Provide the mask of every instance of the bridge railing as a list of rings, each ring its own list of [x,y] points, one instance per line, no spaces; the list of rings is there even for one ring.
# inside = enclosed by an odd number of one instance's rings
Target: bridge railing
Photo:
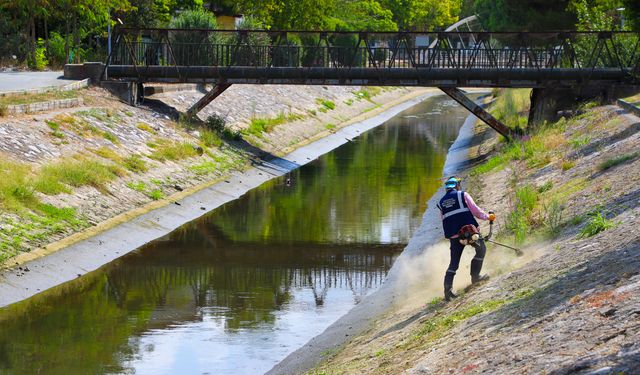
[[[370,68],[378,69],[399,68],[466,69],[559,69],[568,68],[587,69],[604,68],[619,69],[636,74],[640,72],[640,32],[555,32],[533,33],[451,32],[429,33],[410,32],[390,33],[355,32],[307,32],[244,30],[138,29],[122,28],[117,31],[116,44],[107,64],[115,65],[192,67],[196,66],[269,68],[274,67]]]

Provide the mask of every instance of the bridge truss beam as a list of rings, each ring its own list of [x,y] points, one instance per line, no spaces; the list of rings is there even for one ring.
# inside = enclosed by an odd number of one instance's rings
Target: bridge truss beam
[[[499,133],[500,134],[509,140],[511,136],[511,130],[508,128],[480,106],[470,99],[460,90],[456,88],[446,87],[441,87],[440,90],[441,90],[457,102],[463,106],[477,117]]]
[[[191,106],[187,112],[187,116],[190,118],[196,117],[197,113],[199,112],[216,98],[229,88],[231,84],[224,82],[218,83],[208,92],[194,104]]]

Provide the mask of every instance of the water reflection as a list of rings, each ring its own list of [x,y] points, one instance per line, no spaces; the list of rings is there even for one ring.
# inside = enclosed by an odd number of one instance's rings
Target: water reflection
[[[77,374],[110,373],[164,374],[181,373],[260,374],[327,327],[362,298],[380,286],[395,259],[421,221],[427,200],[439,187],[446,152],[466,114],[448,101],[434,99],[406,111],[382,126],[285,177],[267,183],[239,199],[96,272],[0,311],[0,373],[52,373]]]

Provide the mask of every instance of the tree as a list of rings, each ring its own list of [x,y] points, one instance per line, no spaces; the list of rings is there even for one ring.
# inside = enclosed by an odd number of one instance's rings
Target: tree
[[[475,13],[479,15],[485,29],[491,31],[533,31],[573,29],[576,22],[576,16],[568,10],[569,0],[534,0],[530,1],[514,0],[475,0]]]
[[[463,0],[383,0],[382,5],[393,13],[393,19],[401,30],[409,30],[430,31],[436,29],[442,29],[457,21]]]
[[[379,2],[375,0],[357,0],[353,1],[347,1],[336,9],[336,13],[335,17],[342,22],[333,21],[337,24],[340,24],[341,28],[345,30],[351,30],[356,31],[360,30],[375,31],[397,31],[398,27],[393,18],[393,14],[390,10],[383,8]]]
[[[625,8],[625,12],[624,14],[626,18],[626,23],[629,29],[637,31],[640,31],[640,3],[636,0],[622,0]]]

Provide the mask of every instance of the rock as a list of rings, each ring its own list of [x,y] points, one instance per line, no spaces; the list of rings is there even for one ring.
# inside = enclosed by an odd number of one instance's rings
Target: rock
[[[616,308],[610,307],[603,307],[598,310],[598,312],[601,316],[606,317],[610,317],[614,315],[617,310]]]
[[[588,373],[585,374],[587,375],[601,375],[614,373],[613,372],[611,367],[603,367],[599,369]]]

